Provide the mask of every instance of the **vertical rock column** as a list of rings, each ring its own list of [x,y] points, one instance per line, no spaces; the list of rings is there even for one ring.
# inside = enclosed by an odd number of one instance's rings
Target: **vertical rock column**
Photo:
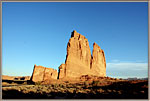
[[[73,31],[70,39],[67,46],[67,55],[65,63],[65,69],[66,69],[65,73],[66,77],[79,77],[79,76],[88,74],[90,69],[91,54],[89,45],[88,41],[84,36],[80,34],[75,31]]]
[[[58,78],[59,79],[63,78],[67,75],[65,75],[66,73],[65,68],[65,64],[61,64],[59,67]]]
[[[93,53],[91,54],[93,54],[91,62],[91,70],[94,75],[98,76],[102,76],[102,77],[106,76],[106,64],[104,52],[95,42],[93,45]]]
[[[60,65],[59,70],[58,79],[63,78],[79,77],[83,75],[89,75],[102,76],[102,77],[106,76],[106,64],[104,52],[95,42],[93,45],[93,51],[92,55],[94,56],[91,56],[91,53],[88,41],[84,36],[80,34],[75,31],[73,31],[70,39],[67,45],[67,52],[65,64]]]

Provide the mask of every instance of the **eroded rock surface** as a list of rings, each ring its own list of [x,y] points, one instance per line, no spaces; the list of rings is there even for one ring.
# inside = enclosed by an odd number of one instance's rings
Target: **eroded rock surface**
[[[65,70],[65,64],[61,64],[59,67],[58,79],[64,78],[66,76],[65,73],[66,73]]]
[[[92,52],[93,55],[91,63],[91,70],[94,75],[99,76],[106,76],[106,64],[104,52],[95,42],[93,45],[93,54]]]
[[[31,79],[33,82],[43,81],[53,79],[57,79],[58,75],[58,74],[57,70],[55,70],[52,68],[47,68],[42,66],[38,66],[34,65],[34,68],[33,73]]]
[[[67,46],[67,55],[65,65],[66,71],[65,75],[67,76],[65,77],[76,77],[90,73],[89,72],[90,68],[91,54],[89,45],[88,41],[84,36],[80,34],[75,31],[73,31],[70,39]]]
[[[93,45],[93,56],[91,56],[91,53],[88,40],[82,35],[78,33],[75,31],[73,31],[70,39],[67,46],[67,54],[65,64],[63,64],[63,70],[61,67],[59,70],[59,76],[60,78],[67,77],[65,78],[74,77],[79,77],[83,75],[91,75],[102,76],[102,77],[106,76],[106,64],[104,52],[95,42]]]
[[[34,70],[32,75],[31,80],[35,82],[40,81],[44,81],[54,79],[68,79],[73,78],[80,77],[83,75],[93,75],[103,77],[107,76],[106,75],[106,64],[104,52],[95,42],[93,45],[93,51],[91,56],[91,53],[88,40],[82,35],[78,33],[74,30],[71,35],[71,37],[67,45],[67,53],[66,57],[65,64],[61,64],[59,67],[59,71],[57,74],[57,70],[51,69],[53,68],[48,68],[40,66],[34,66]]]

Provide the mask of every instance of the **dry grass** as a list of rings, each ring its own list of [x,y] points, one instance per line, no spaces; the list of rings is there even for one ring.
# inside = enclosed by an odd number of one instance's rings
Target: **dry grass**
[[[67,82],[69,81],[61,82],[57,83],[57,82],[49,84],[45,84],[42,82],[35,83],[35,85],[26,85],[5,87],[2,88],[3,98],[5,99],[21,98],[25,99],[26,98],[32,99],[36,98],[40,98],[44,99],[49,98],[53,99],[58,98],[62,99],[63,98],[71,99],[72,98],[78,99],[78,98],[82,99],[82,98],[86,99],[90,98],[95,99],[107,99],[111,98],[111,99],[115,98],[132,99],[132,98],[137,99],[137,98],[142,99],[147,99],[148,97],[148,81],[144,80],[131,81],[123,80],[119,80],[107,78],[99,78],[99,81],[98,79],[88,80],[83,80],[80,82]],[[2,83],[5,85],[7,85],[7,83]]]

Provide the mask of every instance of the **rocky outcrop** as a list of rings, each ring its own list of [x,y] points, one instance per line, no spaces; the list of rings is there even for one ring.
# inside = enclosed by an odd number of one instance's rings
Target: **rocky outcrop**
[[[2,75],[2,80],[30,80],[30,76],[14,76]]]
[[[65,68],[65,64],[61,64],[59,67],[58,79],[64,78],[66,76],[65,73],[66,73]]]
[[[43,81],[51,79],[57,79],[58,75],[58,74],[57,70],[55,70],[51,68],[45,68],[44,76]]]
[[[58,75],[58,74],[57,70],[55,70],[52,68],[47,68],[42,66],[38,66],[34,65],[34,68],[33,73],[31,79],[31,81],[35,82],[48,80],[53,79],[57,79]]]
[[[65,63],[65,69],[66,69],[65,73],[66,71],[65,76],[68,77],[79,77],[77,76],[88,74],[90,69],[91,54],[89,45],[88,41],[84,36],[80,34],[75,31],[73,31],[70,39],[67,46],[67,55]]]
[[[67,45],[67,53],[66,57],[65,64],[61,64],[59,67],[59,71],[57,74],[57,71],[51,68],[48,68],[40,66],[34,66],[34,70],[32,75],[31,80],[35,82],[40,81],[44,81],[52,79],[64,79],[80,77],[84,75],[92,75],[104,77],[106,76],[106,64],[104,52],[95,42],[93,45],[93,51],[91,56],[91,53],[88,40],[82,35],[78,33],[75,31],[73,31],[71,35],[71,37]]]
[[[99,76],[106,76],[106,64],[104,52],[95,42],[93,45],[93,51],[92,56],[93,54],[91,62],[91,70],[94,75]]]
[[[67,77],[65,78],[72,77],[79,77],[83,75],[91,75],[102,76],[102,77],[106,76],[106,63],[105,58],[104,51],[100,49],[100,48],[95,42],[93,45],[93,56],[91,56],[91,53],[88,41],[84,36],[80,34],[75,31],[73,31],[70,39],[67,46],[67,54],[65,64],[63,64],[63,68],[62,69],[62,64],[59,68],[59,78],[62,78]]]

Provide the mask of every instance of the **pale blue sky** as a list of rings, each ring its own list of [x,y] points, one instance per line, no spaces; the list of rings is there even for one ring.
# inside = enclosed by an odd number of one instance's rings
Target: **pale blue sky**
[[[147,77],[148,73],[148,8],[148,3],[144,2],[128,2],[124,3],[114,2],[111,3],[107,2],[94,2],[96,3],[88,2],[89,3],[83,2],[44,2],[29,2],[31,3],[23,2],[3,2],[2,5],[2,71],[3,75],[7,75],[20,76],[27,75],[31,76],[33,69],[34,64],[40,65],[53,68],[58,69],[60,64],[65,62],[67,42],[68,42],[72,31],[75,30],[86,37],[88,39],[91,50],[94,42],[95,42],[104,50],[106,58],[107,66],[107,76],[116,77]]]

